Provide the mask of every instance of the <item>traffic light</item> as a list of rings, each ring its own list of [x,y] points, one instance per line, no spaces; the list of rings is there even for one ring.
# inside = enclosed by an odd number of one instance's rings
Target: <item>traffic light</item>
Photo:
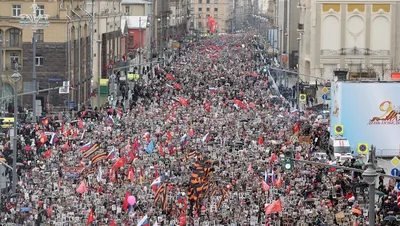
[[[291,152],[290,150],[285,152],[285,158],[284,156],[283,166],[285,170],[292,170],[293,168],[293,155],[292,150]]]

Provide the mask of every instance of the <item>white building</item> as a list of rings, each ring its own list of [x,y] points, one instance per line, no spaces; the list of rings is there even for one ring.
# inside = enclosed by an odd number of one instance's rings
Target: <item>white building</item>
[[[334,71],[337,69],[344,69],[349,71],[348,79],[389,79],[392,71],[396,71],[400,66],[400,25],[398,17],[400,10],[400,6],[399,1],[387,0],[389,1],[370,1],[352,0],[348,1],[332,0],[302,0],[301,3],[303,10],[302,20],[300,23],[304,23],[304,31],[301,31],[300,50],[300,72],[304,74],[310,74],[316,77],[324,78],[325,80],[334,78]],[[315,79],[305,78],[303,80],[313,83]]]

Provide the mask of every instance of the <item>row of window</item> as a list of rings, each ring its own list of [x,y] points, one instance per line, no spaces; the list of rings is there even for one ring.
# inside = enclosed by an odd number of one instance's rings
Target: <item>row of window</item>
[[[210,12],[210,8],[206,8],[206,12]],[[214,8],[214,12],[218,12],[218,8]],[[198,11],[201,12],[202,10],[201,6],[200,8],[199,6]]]
[[[202,28],[203,27],[203,23],[199,21],[198,24],[197,28]],[[194,28],[195,23],[192,21],[190,23],[190,27],[193,28]],[[206,27],[208,27],[208,22],[205,23]]]
[[[12,16],[15,17],[19,17],[21,14],[21,5],[12,5]],[[44,5],[37,5],[36,14],[37,16],[42,15],[44,15]]]
[[[3,41],[10,47],[19,47],[20,45],[20,36],[21,32],[19,29],[13,28],[9,30],[9,36],[4,38]],[[37,29],[36,32],[37,42],[43,42],[44,40],[44,30],[42,29]],[[2,40],[3,36],[3,31],[0,31],[0,37]]]
[[[15,65],[17,62],[19,65],[19,54],[17,53],[11,53],[10,56],[10,65]],[[36,56],[35,58],[35,62],[36,66],[43,66],[44,64],[44,57],[42,56]]]
[[[206,4],[210,4],[211,2],[211,0],[206,0],[204,1]],[[201,4],[203,3],[203,0],[198,0],[198,3]],[[216,0],[212,1],[216,4],[218,3],[218,0]]]

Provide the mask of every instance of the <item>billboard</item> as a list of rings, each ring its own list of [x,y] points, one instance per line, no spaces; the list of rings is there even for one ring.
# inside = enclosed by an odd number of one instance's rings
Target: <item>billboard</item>
[[[397,156],[400,151],[400,83],[364,83],[342,82],[332,83],[331,90],[331,122],[330,129],[331,136],[335,135],[334,131],[335,125],[343,125],[343,136],[349,140],[352,151],[356,154],[358,149],[358,144],[363,143],[376,146],[376,156]]]

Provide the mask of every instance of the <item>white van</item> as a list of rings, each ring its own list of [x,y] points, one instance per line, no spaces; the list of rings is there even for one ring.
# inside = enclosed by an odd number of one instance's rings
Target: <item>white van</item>
[[[333,152],[335,156],[339,156],[342,154],[350,154],[351,156],[351,149],[349,141],[345,138],[340,136],[334,136],[336,137],[331,137],[329,141],[329,144],[333,150]]]

